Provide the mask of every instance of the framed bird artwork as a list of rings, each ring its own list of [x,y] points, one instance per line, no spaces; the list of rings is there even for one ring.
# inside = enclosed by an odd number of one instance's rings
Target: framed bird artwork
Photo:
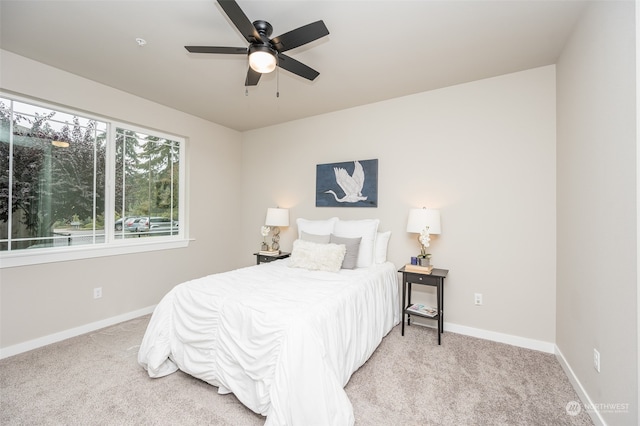
[[[316,207],[377,207],[378,189],[378,159],[358,160],[346,162],[322,164],[316,165]]]

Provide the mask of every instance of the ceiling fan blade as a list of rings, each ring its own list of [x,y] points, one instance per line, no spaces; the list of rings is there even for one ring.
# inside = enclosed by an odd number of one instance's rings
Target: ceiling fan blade
[[[219,4],[231,21],[246,39],[250,43],[261,40],[260,35],[252,23],[247,17],[237,3],[233,0],[218,0]]]
[[[290,50],[318,39],[329,34],[329,32],[323,21],[319,20],[288,32],[276,37],[271,40],[277,51],[282,52]]]
[[[319,74],[319,72],[296,60],[284,54],[278,53],[278,66],[284,69],[309,80],[313,81]]]
[[[205,46],[185,46],[185,49],[192,53],[201,53],[224,54],[247,54],[247,47],[227,47]]]
[[[256,86],[258,83],[262,74],[253,70],[250,66],[248,70],[245,82],[245,86]]]

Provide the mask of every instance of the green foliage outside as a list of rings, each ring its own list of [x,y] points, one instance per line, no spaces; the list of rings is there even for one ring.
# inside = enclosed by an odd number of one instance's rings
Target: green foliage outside
[[[56,122],[56,111],[31,115],[12,114],[7,101],[0,100],[0,240],[8,238],[8,221],[12,218],[12,238],[50,237],[55,229],[68,228],[91,230],[104,230],[105,222],[106,153],[107,149],[106,131],[98,129],[96,121],[77,118],[63,124]],[[178,143],[117,128],[116,139],[116,180],[114,221],[123,216],[166,216],[177,220],[178,190]],[[54,146],[53,141],[68,142],[68,147]],[[0,243],[0,250],[7,250],[7,243]],[[13,248],[26,248],[31,243],[26,243]],[[11,192],[9,186],[12,171]]]

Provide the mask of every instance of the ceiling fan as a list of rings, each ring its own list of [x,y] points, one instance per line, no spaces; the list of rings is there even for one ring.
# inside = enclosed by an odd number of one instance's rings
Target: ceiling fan
[[[256,20],[252,24],[235,0],[217,0],[228,17],[249,43],[248,47],[187,46],[185,46],[186,50],[193,53],[234,54],[249,54],[249,66],[244,86],[253,86],[257,85],[262,74],[271,72],[278,66],[290,72],[312,81],[319,75],[317,71],[283,53],[287,51],[311,42],[328,35],[329,31],[322,20],[311,23],[270,39],[273,28],[269,22],[262,20]]]

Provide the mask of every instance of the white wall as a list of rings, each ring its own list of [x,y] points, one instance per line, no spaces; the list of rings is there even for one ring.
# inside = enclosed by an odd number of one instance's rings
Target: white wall
[[[251,253],[258,249],[261,239],[259,232],[268,207],[290,207],[292,226],[282,232],[282,250],[290,250],[296,231],[295,218],[381,218],[380,230],[392,230],[388,257],[399,267],[419,252],[416,236],[405,232],[408,209],[423,206],[441,209],[443,234],[432,238],[433,264],[451,270],[445,284],[446,323],[451,327],[458,326],[542,342],[547,350],[555,340],[555,69],[549,66],[414,95],[248,132],[243,135],[242,241],[246,262],[252,262]],[[319,164],[364,159],[379,159],[379,181],[378,208],[315,208],[315,166]],[[474,292],[483,293],[484,306],[473,306]]]
[[[193,239],[188,248],[14,268],[0,269],[0,349],[9,347],[153,306],[174,285],[191,278],[240,266],[239,249],[236,230],[240,227],[240,219],[236,213],[240,207],[239,190],[241,151],[241,134],[220,126],[4,51],[0,51],[0,72],[2,89],[179,135],[187,138],[187,177],[190,189],[188,198],[189,234]],[[95,300],[92,296],[92,288],[103,287],[103,298]]]
[[[557,345],[583,392],[596,404],[629,404],[627,410],[601,410],[601,420],[613,425],[638,425],[638,401],[637,261],[637,152],[636,127],[637,113],[635,95],[636,79],[635,60],[634,3],[629,1],[619,2],[597,2],[589,8],[579,23],[557,64],[558,98],[558,140],[557,144],[558,172],[558,212]],[[601,353],[601,373],[593,368],[593,348]]]

